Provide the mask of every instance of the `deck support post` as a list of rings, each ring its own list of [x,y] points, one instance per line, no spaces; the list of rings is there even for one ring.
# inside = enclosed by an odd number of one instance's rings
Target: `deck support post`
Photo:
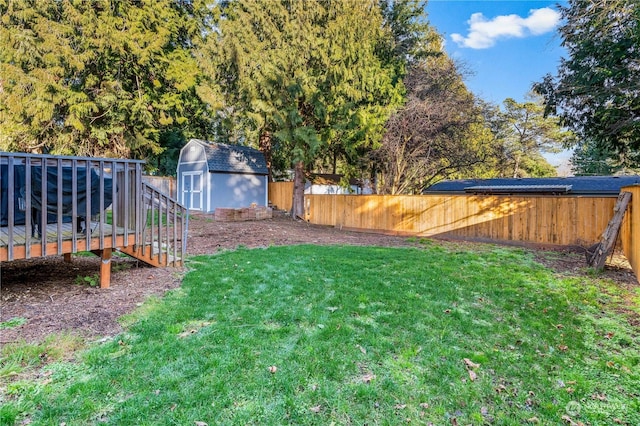
[[[64,253],[64,262],[67,263],[72,263],[72,253]]]
[[[109,288],[110,284],[111,268],[111,262],[112,248],[106,248],[98,251],[100,255],[101,259],[100,274],[100,288],[105,289]]]

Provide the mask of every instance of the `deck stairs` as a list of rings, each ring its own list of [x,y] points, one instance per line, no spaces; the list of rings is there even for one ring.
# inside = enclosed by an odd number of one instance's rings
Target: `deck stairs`
[[[183,267],[183,258],[186,251],[187,213],[186,209],[175,200],[148,184],[142,183],[143,202],[141,210],[141,231],[135,244],[118,248],[119,251],[155,267]]]

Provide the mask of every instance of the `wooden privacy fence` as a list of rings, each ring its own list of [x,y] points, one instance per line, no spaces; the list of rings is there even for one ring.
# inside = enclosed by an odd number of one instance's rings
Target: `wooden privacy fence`
[[[364,230],[371,230],[402,235],[516,242],[545,245],[588,246],[598,241],[599,235],[605,228],[611,217],[616,198],[594,197],[502,196],[453,195],[391,196],[370,195],[364,196],[338,195],[334,196],[310,195],[305,197],[307,219],[312,223]]]
[[[270,182],[268,185],[268,199],[270,204],[275,207],[279,209],[288,211],[292,209],[293,182]]]
[[[305,218],[311,223],[360,230],[406,235],[453,238],[468,240],[551,246],[577,246],[585,248],[597,243],[614,213],[616,197],[578,196],[542,196],[442,195],[401,196],[360,195],[305,195]],[[632,193],[632,200],[622,225],[620,236],[623,250],[635,273],[640,279],[640,185],[621,189]]]
[[[632,194],[630,203],[625,216],[620,233],[620,237],[624,253],[630,264],[638,280],[640,280],[640,186],[636,186],[623,187],[621,191],[629,192]]]
[[[169,176],[157,176],[143,175],[142,178],[143,183],[145,183],[157,189],[161,192],[165,194],[174,199],[177,199],[178,197],[176,182],[176,178]]]

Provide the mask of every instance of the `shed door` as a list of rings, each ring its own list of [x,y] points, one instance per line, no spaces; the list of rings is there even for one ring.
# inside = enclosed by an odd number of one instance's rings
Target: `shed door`
[[[203,193],[202,188],[203,174],[201,170],[197,172],[182,172],[182,199],[183,203],[188,209],[195,210],[202,210],[203,202]]]

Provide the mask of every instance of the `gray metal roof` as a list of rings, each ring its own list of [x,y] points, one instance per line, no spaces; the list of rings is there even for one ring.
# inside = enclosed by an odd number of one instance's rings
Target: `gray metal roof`
[[[562,187],[571,186],[566,195],[606,195],[617,196],[622,187],[640,184],[640,176],[636,175],[628,176],[591,176],[569,177],[537,178],[506,178],[472,179],[452,180],[439,182],[426,189],[423,193],[443,193],[456,194],[468,192],[466,188],[479,187],[511,187],[510,193],[514,194],[523,193],[531,193],[531,188],[536,187],[540,188],[557,186]]]
[[[195,139],[189,141],[198,143],[204,148],[210,173],[211,172],[234,173],[266,175],[269,173],[264,155],[257,149],[239,145],[231,145],[211,142]]]

